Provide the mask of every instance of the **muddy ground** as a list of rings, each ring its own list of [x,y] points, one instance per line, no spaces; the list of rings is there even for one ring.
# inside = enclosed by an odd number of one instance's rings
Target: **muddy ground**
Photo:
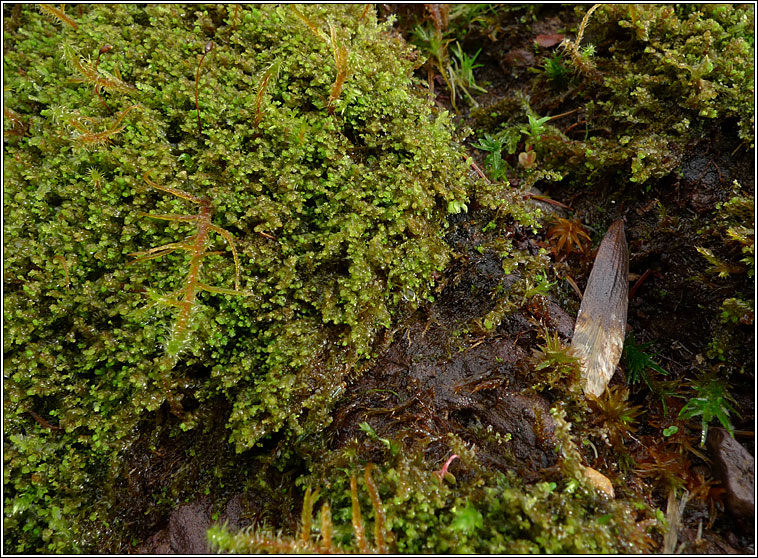
[[[566,276],[584,290],[593,255],[555,258],[556,287],[548,295],[510,315],[494,330],[476,329],[474,320],[492,310],[497,294],[518,278],[505,275],[499,260],[489,251],[476,249],[486,243],[485,225],[493,218],[491,212],[475,207],[453,219],[447,241],[457,256],[440,281],[436,302],[425,304],[387,338],[389,342],[369,369],[349,386],[333,413],[334,421],[326,433],[330,449],[340,448],[361,435],[360,423],[368,422],[379,437],[411,442],[424,438],[427,461],[443,463],[450,452],[443,438],[451,431],[476,449],[485,467],[515,471],[526,480],[557,465],[550,408],[555,396],[533,390],[532,357],[543,326],[569,341],[580,300]],[[706,266],[697,249],[699,232],[719,204],[729,198],[729,186],[736,178],[751,195],[754,191],[754,152],[740,147],[735,121],[714,122],[711,133],[686,147],[679,170],[651,184],[652,196],[620,184],[605,184],[591,188],[539,185],[550,198],[571,207],[570,213],[591,229],[595,224],[606,226],[619,217],[625,219],[633,293],[629,300],[628,325],[638,342],[652,341],[656,357],[674,381],[694,377],[712,338],[724,291],[704,280],[694,280]],[[228,520],[233,527],[264,523],[294,532],[300,510],[269,504],[289,501],[281,497],[273,499],[267,489],[239,495],[230,487],[222,494],[196,495],[189,488],[172,513],[146,515],[139,505],[126,518],[142,542],[129,550],[144,553],[180,553],[204,551],[204,538],[198,536],[213,520]],[[536,21],[505,26],[494,43],[482,36],[468,36],[462,47],[470,53],[485,45],[478,61],[486,65],[476,73],[480,83],[487,82],[488,93],[476,98],[483,107],[496,105],[519,89],[531,94],[532,108],[541,116],[575,111],[560,122],[564,130],[584,119],[578,97],[531,90],[528,69],[534,62],[533,38],[541,34],[556,34],[578,22],[573,9],[553,7],[540,10]],[[728,514],[706,450],[688,455],[690,469],[715,487],[690,502],[685,511],[680,539],[688,553],[751,553],[754,548],[753,533]],[[204,435],[220,456],[227,456],[222,427],[214,432],[160,441],[161,456],[135,446],[131,457],[138,472],[122,489],[144,504],[160,489],[168,475],[183,474],[184,450]],[[754,456],[754,326],[745,326],[735,357],[745,363],[745,373],[733,379],[732,389],[740,415],[732,417],[739,443]],[[637,386],[630,394],[631,402],[647,411],[639,416],[635,431],[623,443],[637,464],[651,461],[650,449],[665,417],[649,391]],[[611,478],[618,494],[643,496],[652,506],[666,510],[666,490],[639,467],[632,474]],[[536,254],[540,247],[551,247],[543,230],[535,234],[515,226],[508,232],[515,246]],[[608,470],[615,455],[609,447],[582,447],[588,465]],[[296,471],[271,470],[267,480],[271,488],[293,494]],[[386,6],[383,13],[399,13],[398,31],[408,31],[424,10]],[[276,439],[246,463],[255,468],[275,458]],[[377,441],[364,447],[365,457],[381,462],[386,448]],[[459,119],[463,126],[475,127],[477,121],[467,107]],[[436,101],[449,109],[449,98],[440,86]],[[611,385],[625,384],[623,362]],[[469,152],[484,169],[483,153],[470,147]],[[510,436],[509,452],[502,451],[502,438]],[[449,471],[458,473],[454,462]]]

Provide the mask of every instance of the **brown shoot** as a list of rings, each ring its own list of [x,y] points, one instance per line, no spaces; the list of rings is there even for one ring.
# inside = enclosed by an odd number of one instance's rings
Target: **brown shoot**
[[[98,68],[99,62],[99,55],[95,63],[80,57],[72,47],[68,45],[64,45],[64,53],[66,58],[81,77],[73,78],[73,82],[84,83],[91,83],[97,91],[103,90],[110,91],[116,91],[124,93],[129,93],[134,92],[135,88],[121,80],[120,77],[111,76],[102,70]]]
[[[579,48],[583,38],[584,32],[592,14],[602,4],[595,4],[587,10],[582,20],[575,41],[565,38],[559,46],[569,54],[575,66],[580,73],[592,76],[595,74],[595,69],[594,64],[583,56]]]
[[[568,255],[575,251],[582,254],[586,252],[588,243],[592,240],[581,223],[578,219],[572,220],[556,217],[553,225],[549,230],[547,235],[549,239],[553,244],[552,251],[556,257],[563,254]]]
[[[70,284],[69,269],[69,265],[67,261],[64,256],[59,254],[55,256],[54,255],[53,260],[60,262],[63,268],[65,276],[65,288],[68,292]]]
[[[64,9],[65,5],[62,4],[60,10],[51,4],[38,4],[38,7],[41,12],[49,16],[56,21],[61,22],[75,29],[78,29],[78,24],[71,18],[65,14]]]
[[[320,514],[320,527],[317,531],[313,527],[313,512],[314,504],[318,500],[319,490],[312,491],[310,487],[305,492],[302,508],[300,529],[295,537],[286,537],[268,530],[253,529],[247,532],[247,542],[250,548],[258,552],[280,553],[292,554],[296,553],[319,554],[344,554],[348,551],[333,540],[333,526],[329,502],[322,503]],[[352,507],[352,524],[358,551],[362,554],[388,554],[388,546],[385,540],[389,537],[385,530],[385,516],[378,493],[378,489],[370,475],[374,465],[369,464],[365,470],[366,483],[376,518],[375,527],[375,545],[370,545],[365,534],[365,525],[361,514],[358,493],[358,482],[355,472],[351,475],[350,488]]]
[[[335,81],[331,89],[328,104],[330,114],[333,114],[336,102],[339,97],[348,73],[348,61],[347,63],[348,52],[346,48],[338,45],[335,28],[330,24],[331,39],[337,72]]]
[[[168,193],[196,204],[200,204],[203,200],[201,198],[197,197],[180,190],[167,186],[163,186],[156,183],[150,179],[149,175],[151,171],[144,172],[143,178],[151,187]],[[190,218],[194,220],[194,216]]]
[[[125,117],[131,110],[141,108],[137,105],[131,105],[122,112],[110,128],[101,132],[95,132],[86,126],[84,122],[93,122],[88,118],[82,117],[70,121],[69,124],[80,133],[72,138],[86,148],[97,146],[106,145],[111,141],[111,137],[124,129],[126,125],[121,123]]]
[[[150,260],[167,255],[179,249],[189,250],[191,246],[183,241],[178,243],[170,243],[144,251],[131,253],[128,255],[136,258],[126,264],[131,265],[138,262]],[[146,213],[145,216],[156,218],[161,218]]]
[[[28,131],[28,124],[24,122],[22,116],[9,108],[5,107],[3,109],[4,118],[12,124],[11,129],[4,131],[4,137],[13,136],[24,136]]]
[[[315,35],[320,39],[325,40],[323,32],[318,29],[306,16],[299,11],[295,5],[290,4],[289,6],[295,14],[311,31]]]
[[[449,5],[441,4],[424,4],[434,24],[436,32],[440,35],[448,29],[449,11]]]
[[[317,499],[320,491],[319,490],[313,491],[308,486],[304,498],[301,519],[302,519],[301,524],[300,538],[301,542],[306,543],[310,541],[312,521],[312,515],[313,505]]]
[[[152,187],[193,203],[199,206],[197,214],[193,215],[159,214],[142,214],[153,219],[195,223],[196,233],[180,242],[170,243],[144,251],[131,254],[135,259],[131,263],[146,261],[167,255],[177,250],[183,250],[190,254],[189,269],[182,288],[166,297],[165,303],[180,308],[173,326],[170,339],[167,345],[167,354],[173,358],[181,351],[188,334],[192,308],[194,307],[197,293],[203,291],[219,294],[245,296],[250,294],[240,291],[240,264],[233,237],[227,230],[212,224],[213,207],[209,199],[201,198],[175,188],[159,185],[151,180],[147,171],[144,175],[144,180]],[[207,250],[210,232],[214,232],[224,238],[231,248],[235,264],[235,290],[206,285],[200,281],[203,260],[210,255],[217,255],[222,252]]]
[[[271,78],[277,76],[280,68],[280,62],[275,62],[269,66],[267,70],[263,74],[257,95],[256,96],[256,102],[255,115],[253,124],[253,128],[257,128],[263,116],[261,109],[262,100]]]
[[[234,9],[233,22],[232,27],[232,31],[236,31],[238,21],[238,17],[240,6],[239,4],[235,4]]]
[[[334,549],[332,545],[332,531],[331,510],[328,502],[324,502],[321,509],[321,547],[320,549],[322,553],[333,553]]]
[[[97,73],[97,68],[99,64],[100,58],[101,55],[108,52],[114,48],[110,45],[106,44],[99,50],[94,66],[94,72]],[[94,86],[94,91],[100,100],[105,106],[109,113],[112,115],[113,113],[109,106],[101,95],[99,86],[97,85]]]
[[[332,24],[329,24],[330,30],[331,42],[337,73],[335,80],[331,88],[328,101],[329,113],[333,115],[335,106],[334,105],[341,93],[345,81],[348,75],[348,50],[344,47],[338,45],[336,31]],[[312,32],[315,35],[323,41],[328,42],[323,32],[319,29],[304,15],[293,5],[289,5],[291,9],[295,14]]]
[[[365,479],[370,498],[374,509],[375,515],[374,533],[376,550],[380,554],[387,554],[388,551],[384,536],[385,532],[384,524],[385,522],[385,513],[379,496],[377,487],[371,475],[374,465],[370,462],[365,469]]]
[[[352,523],[355,534],[356,541],[360,554],[368,554],[368,546],[363,522],[360,510],[360,506],[357,493],[357,478],[353,472],[350,479],[351,489],[352,513]]]
[[[65,429],[63,427],[51,424],[50,422],[46,420],[34,411],[30,409],[27,411],[34,419],[36,421],[42,426],[50,430],[54,430],[58,431]]]

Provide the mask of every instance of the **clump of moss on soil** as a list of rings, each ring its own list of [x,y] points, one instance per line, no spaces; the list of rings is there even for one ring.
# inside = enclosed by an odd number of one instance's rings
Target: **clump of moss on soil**
[[[571,414],[586,444],[583,454],[616,484],[648,494],[651,502],[665,509],[665,494],[686,488],[691,496],[680,540],[685,547],[700,551],[721,534],[747,548],[751,535],[735,527],[713,485],[717,482],[701,444],[701,431],[720,422],[751,451],[754,410],[754,257],[754,10],[752,6],[687,5],[683,6],[600,5],[569,10],[544,7],[538,13],[525,8],[526,29],[498,18],[507,39],[490,46],[493,58],[511,76],[488,87],[493,97],[469,114],[468,126],[477,127],[478,142],[473,144],[486,172],[495,175],[493,145],[502,144],[500,174],[513,184],[529,184],[536,171],[558,174],[563,180],[542,179],[535,185],[572,209],[598,242],[610,221],[623,216],[630,248],[630,271],[636,276],[630,286],[628,329],[646,348],[646,358],[661,370],[649,369],[648,383],[636,383],[623,360],[607,400],[591,413]],[[579,306],[568,279],[583,287],[592,259],[591,251],[555,261],[553,268],[568,313]],[[524,166],[528,138],[522,132],[536,117],[549,118],[539,140],[531,143],[536,156]],[[557,40],[573,42],[581,27],[580,65]],[[686,535],[697,530],[698,517],[709,518],[704,539]],[[571,71],[556,80],[558,64]]]
[[[585,51],[581,68],[574,63],[568,49],[558,48],[552,59],[559,57],[562,65],[573,71],[572,79],[557,82],[544,69],[527,82],[526,97],[511,103],[509,110],[500,111],[489,106],[472,111],[472,121],[483,133],[488,130],[508,147],[506,154],[512,180],[539,170],[555,172],[572,185],[598,184],[616,181],[640,184],[649,192],[653,180],[665,177],[680,165],[688,143],[704,135],[715,120],[734,123],[745,148],[751,148],[754,142],[753,83],[753,11],[746,6],[659,6],[601,5],[589,15],[581,46]],[[557,101],[573,108],[582,107],[572,126],[565,117],[550,123],[539,139],[531,142],[536,155],[536,165],[525,170],[517,162],[520,131],[527,123],[527,117],[533,110],[541,115],[542,106],[549,106],[554,112]],[[574,38],[564,39],[572,46]]]
[[[362,466],[356,454],[359,446],[354,444],[339,452],[331,452],[330,462],[314,464],[314,475],[300,480],[319,492],[321,511],[313,521],[313,533],[300,531],[296,537],[260,528],[231,533],[219,525],[208,533],[213,547],[226,552],[247,553],[289,548],[322,552],[326,537],[342,552],[359,552],[365,538],[370,545],[384,544],[385,552],[415,554],[438,553],[468,554],[638,553],[650,550],[653,540],[648,531],[657,523],[647,506],[639,500],[634,506],[625,501],[609,499],[586,485],[581,475],[573,476],[569,471],[577,466],[577,454],[566,423],[558,412],[556,416],[560,438],[574,449],[565,452],[563,467],[565,474],[555,476],[556,480],[526,484],[513,473],[503,473],[482,466],[476,452],[452,434],[446,442],[457,457],[441,471],[433,471],[421,450],[399,453],[377,469],[372,465]],[[357,492],[361,518],[365,517],[365,527],[356,528],[355,498],[351,496],[351,475],[361,480]],[[375,484],[378,499],[371,495],[368,483]],[[328,507],[329,518],[325,519],[324,507]]]
[[[365,6],[315,7],[261,7],[104,5],[78,7],[57,24],[26,5],[7,17],[4,98],[13,118],[6,118],[5,167],[5,511],[5,548],[20,552],[118,549],[123,526],[114,522],[118,504],[104,487],[126,476],[124,457],[161,408],[169,408],[180,430],[207,428],[210,417],[227,421],[230,442],[242,452],[277,432],[292,438],[323,428],[348,376],[371,354],[377,334],[432,295],[431,286],[451,255],[443,239],[447,213],[461,211],[478,188],[480,201],[509,213],[510,204],[494,201],[499,192],[473,180],[446,113],[433,112],[429,100],[413,86],[414,52]],[[168,299],[170,292],[195,291],[183,345],[165,353],[179,310]],[[236,271],[229,245],[215,232],[226,230],[239,255],[241,296],[233,290]],[[207,410],[220,397],[232,405],[224,418]],[[130,255],[161,246],[153,258],[129,265]],[[510,195],[515,216],[530,225],[535,221]],[[148,171],[154,184],[190,195],[177,196],[150,186],[142,177]],[[204,200],[201,220],[190,197]],[[183,242],[197,248],[191,255],[176,247]]]

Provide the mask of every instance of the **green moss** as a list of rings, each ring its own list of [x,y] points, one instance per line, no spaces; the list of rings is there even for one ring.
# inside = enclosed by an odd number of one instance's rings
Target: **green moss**
[[[541,334],[544,344],[533,350],[534,371],[545,371],[536,375],[536,381],[533,387],[538,391],[547,388],[564,393],[565,400],[574,399],[580,399],[581,381],[581,371],[578,359],[570,347],[563,344],[556,333],[552,335],[545,329]]]
[[[441,480],[420,452],[400,454],[392,462],[374,470],[373,479],[377,486],[381,504],[379,510],[366,494],[359,490],[359,500],[366,523],[366,532],[371,532],[379,513],[383,513],[383,539],[387,541],[391,552],[414,554],[479,553],[483,554],[558,553],[634,553],[648,551],[653,541],[648,530],[655,525],[651,511],[643,504],[629,500],[609,500],[583,484],[582,476],[571,473],[578,467],[577,463],[567,464],[560,479],[526,484],[512,475],[488,470],[481,467],[473,450],[469,450],[461,440],[451,436],[448,442],[460,459],[454,462],[457,480],[454,485]],[[330,503],[333,541],[344,550],[358,551],[354,527],[349,475],[342,468],[353,469],[349,449],[341,455],[331,454],[331,463],[315,465],[315,475],[302,481],[320,485],[324,501]],[[261,548],[262,541],[268,548],[292,546],[300,539],[301,532],[295,537],[258,530],[231,535],[223,529],[215,528],[210,534],[215,545],[226,551],[248,553]],[[566,442],[573,450],[564,450],[564,462],[580,459],[568,433],[568,426],[558,412],[556,416],[564,431]],[[307,537],[311,549],[318,551],[318,543]]]
[[[536,168],[561,173],[570,184],[579,185],[621,181],[650,186],[652,180],[666,176],[677,168],[688,143],[703,136],[714,121],[733,121],[742,142],[752,148],[754,141],[753,78],[755,65],[753,47],[754,10],[747,6],[697,6],[691,10],[665,5],[602,5],[590,15],[581,46],[600,45],[591,56],[584,55],[593,71],[578,73],[564,89],[579,86],[576,100],[583,105],[583,126],[567,136],[554,128],[536,144]],[[527,107],[522,114],[511,111],[499,118],[498,137],[504,137],[508,130],[525,124],[529,112]],[[472,114],[485,130],[493,126],[490,115],[496,107],[488,107]],[[518,177],[534,171],[519,169],[514,156],[508,161]],[[583,90],[591,92],[583,99]],[[516,153],[515,144],[509,152]],[[583,6],[576,11],[586,12]]]
[[[413,52],[362,6],[301,7],[316,33],[288,7],[258,6],[236,10],[220,5],[99,5],[70,11],[78,27],[54,25],[27,5],[5,35],[5,103],[27,126],[14,126],[5,147],[5,429],[9,441],[5,454],[5,543],[10,551],[27,552],[120,548],[110,486],[125,473],[123,456],[153,412],[165,405],[190,429],[208,420],[204,407],[220,397],[230,402],[229,437],[239,452],[251,448],[278,430],[291,437],[320,429],[329,421],[329,410],[356,364],[370,356],[375,336],[431,295],[432,277],[448,263],[449,251],[442,238],[449,210],[462,210],[475,192],[482,203],[509,212],[522,223],[533,224],[533,217],[514,197],[473,182],[462,150],[456,145],[449,116],[433,112],[429,101],[412,87]],[[185,284],[192,258],[181,250],[129,266],[129,254],[176,242],[196,232],[194,223],[148,219],[142,213],[192,215],[196,210],[186,201],[152,189],[141,177],[149,170],[154,182],[211,200],[213,226],[228,230],[239,252],[242,298],[218,291],[198,291],[188,320],[186,341],[175,359],[166,356],[177,309],[159,301]],[[233,259],[221,254],[207,257],[193,281],[229,290],[235,284]],[[209,39],[216,45],[205,57],[198,84],[200,130],[194,102],[198,59]],[[347,70],[335,67],[336,48],[347,50]],[[228,250],[220,238],[210,235],[207,252]],[[105,131],[107,140],[87,142],[83,135]],[[93,62],[103,45],[114,46]]]
[[[735,372],[744,372],[745,359],[740,355],[747,349],[741,336],[749,331],[746,326],[752,326],[754,319],[754,308],[749,293],[754,286],[754,195],[744,190],[738,182],[734,180],[728,201],[717,204],[709,218],[699,231],[697,251],[702,257],[702,272],[695,275],[690,279],[703,283],[715,291],[723,289],[725,284],[729,285],[730,292],[738,296],[722,299],[721,306],[711,320],[712,337],[704,355],[722,365],[722,374],[728,376]]]

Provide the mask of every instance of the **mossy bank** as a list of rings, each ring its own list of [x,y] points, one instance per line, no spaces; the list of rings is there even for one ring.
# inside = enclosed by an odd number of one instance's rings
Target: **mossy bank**
[[[4,12],[4,179],[5,548],[7,552],[127,552],[161,529],[178,503],[208,498],[217,513],[234,496],[245,495],[251,531],[211,530],[211,541],[221,550],[460,552],[639,552],[654,548],[667,524],[651,507],[648,487],[639,488],[623,443],[610,445],[575,389],[575,374],[545,367],[550,352],[562,356],[572,321],[549,296],[565,261],[545,270],[550,243],[537,233],[539,210],[523,201],[532,185],[639,204],[687,162],[681,152],[723,118],[743,152],[752,149],[751,73],[744,68],[752,42],[750,14],[734,8],[594,7],[584,44],[568,42],[551,65],[513,80],[496,67],[504,98],[468,112],[489,182],[467,156],[444,102],[444,84],[465,84],[476,95],[466,33],[484,26],[493,57],[500,27],[536,21],[540,8],[468,6],[448,8],[425,7],[441,50],[426,61],[388,22],[378,22],[375,6],[80,5],[69,7],[18,5]],[[719,226],[704,230],[700,261],[716,268],[752,266],[752,234],[741,229],[753,191],[734,187]],[[741,291],[718,305],[735,329],[752,310]],[[464,81],[442,58],[445,46],[460,38],[469,75]],[[601,470],[617,488],[614,500],[587,484],[587,466]],[[636,416],[625,391],[613,387],[620,407],[632,409],[615,430],[622,439]],[[727,254],[714,252],[719,238],[736,231],[745,238]],[[604,229],[606,206],[585,217]],[[569,114],[577,121],[561,132],[557,120]],[[538,53],[531,31],[518,31]]]
[[[328,424],[330,406],[360,362],[370,356],[377,334],[430,295],[435,275],[445,267],[450,254],[442,238],[448,212],[461,212],[476,188],[446,113],[433,113],[430,101],[411,79],[416,54],[366,7],[82,6],[62,13],[27,5],[5,12],[5,321],[5,549],[26,552],[119,549],[115,505],[104,488],[125,474],[123,457],[154,412],[167,405],[184,430],[207,427],[209,402],[229,401],[228,438],[242,452],[272,435],[303,436]]]

